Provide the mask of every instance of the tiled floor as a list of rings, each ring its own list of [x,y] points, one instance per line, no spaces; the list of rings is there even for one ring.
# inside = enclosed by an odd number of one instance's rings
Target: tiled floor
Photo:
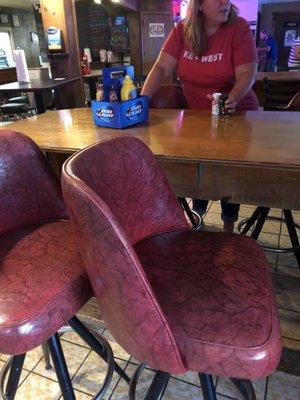
[[[284,348],[281,362],[278,370],[271,376],[265,379],[254,382],[256,392],[258,400],[300,400],[300,271],[293,255],[278,255],[268,254],[269,259],[273,273],[273,278],[282,330]],[[75,388],[77,400],[83,400],[92,399],[105,373],[106,365],[73,333],[65,333],[62,338],[63,347],[72,380]],[[44,367],[43,357],[41,348],[37,348],[27,355],[16,400],[32,400],[57,399],[61,398],[56,376],[53,370],[47,371]],[[163,400],[201,400],[201,391],[196,373],[189,373],[182,376],[172,377],[163,396]],[[264,227],[260,240],[265,243],[277,246],[281,243],[285,246],[290,246],[289,239],[285,228],[281,223],[269,221]],[[111,344],[117,361],[120,365],[130,376],[135,367],[134,360],[117,344],[103,325],[103,332]],[[106,400],[128,400],[127,391],[129,387],[114,374],[113,380],[105,397]],[[216,388],[218,395],[218,399],[241,399],[228,379],[215,379]],[[206,225],[214,225],[218,228],[222,228],[219,203],[211,203],[205,219]],[[140,381],[138,392],[138,399],[142,399],[155,372],[147,369]],[[250,215],[254,208],[249,206],[241,206],[240,220]],[[296,222],[300,223],[300,211],[294,214]],[[0,360],[0,368],[8,357],[1,355]],[[93,304],[88,310],[92,314],[97,313]],[[273,209],[272,214],[280,216],[281,212]]]

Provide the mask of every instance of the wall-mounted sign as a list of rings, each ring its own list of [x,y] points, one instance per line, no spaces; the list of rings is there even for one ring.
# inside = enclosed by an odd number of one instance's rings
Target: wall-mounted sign
[[[165,24],[163,23],[149,23],[149,37],[165,37]]]
[[[288,30],[285,32],[284,45],[286,47],[291,47],[296,37],[296,30]]]

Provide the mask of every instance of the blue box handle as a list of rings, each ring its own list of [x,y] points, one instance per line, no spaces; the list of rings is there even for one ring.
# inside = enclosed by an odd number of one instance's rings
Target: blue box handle
[[[109,101],[109,96],[110,86],[114,86],[115,90],[118,89],[120,90],[120,87],[124,81],[125,75],[129,75],[133,81],[134,79],[134,67],[132,66],[117,66],[115,67],[103,68],[102,73],[102,78],[104,94],[104,99],[105,101]],[[123,73],[123,76],[116,77],[112,76],[119,73]]]

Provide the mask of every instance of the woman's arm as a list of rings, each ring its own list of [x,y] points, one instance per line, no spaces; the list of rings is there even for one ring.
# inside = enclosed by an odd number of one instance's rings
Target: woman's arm
[[[257,69],[257,63],[246,63],[248,64],[243,64],[235,68],[235,72],[236,82],[233,87],[229,94],[229,97],[225,104],[227,109],[232,113],[234,112],[237,104],[246,94],[252,87],[255,82],[255,77]]]
[[[167,77],[171,75],[176,70],[177,64],[177,59],[167,53],[163,51],[159,55],[146,80],[141,92],[141,95],[146,95],[151,98],[156,92]]]

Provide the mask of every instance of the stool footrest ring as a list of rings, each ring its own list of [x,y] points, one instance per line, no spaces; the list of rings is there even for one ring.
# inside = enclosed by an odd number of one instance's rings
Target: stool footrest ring
[[[300,246],[298,246],[287,248],[278,248],[271,246],[261,245],[262,248],[266,251],[280,254],[285,253],[291,253],[296,251],[300,251]],[[237,229],[237,230],[239,234],[243,234],[242,232],[242,228],[246,225],[249,219],[244,219],[238,224]],[[265,219],[269,220],[281,222],[286,222],[284,218],[282,218],[274,216],[269,216]],[[294,224],[295,228],[300,230],[300,226],[298,224]]]

